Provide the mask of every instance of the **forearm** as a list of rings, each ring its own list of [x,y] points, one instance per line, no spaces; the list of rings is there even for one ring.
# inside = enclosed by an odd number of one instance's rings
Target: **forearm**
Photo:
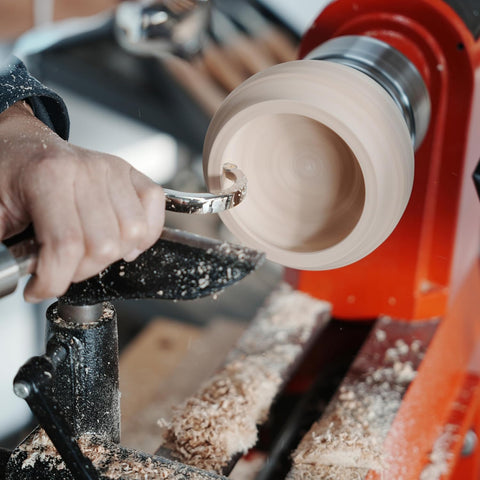
[[[26,100],[20,100],[14,104],[6,110],[0,114],[0,118],[6,118],[17,115],[24,115],[35,116],[32,108]]]
[[[5,94],[5,70],[0,77],[0,90],[3,100],[0,116],[0,234],[0,241],[21,231],[31,223],[40,248],[36,271],[25,292],[26,298],[33,301],[63,294],[70,283],[88,278],[120,258],[131,260],[155,242],[162,232],[164,217],[164,196],[161,188],[121,159],[113,156],[76,147],[65,140],[68,124],[63,102],[54,94],[37,82],[31,89],[21,88],[18,94],[9,86]],[[24,66],[18,66],[28,87],[32,77],[24,78]],[[10,70],[11,81],[19,82],[16,74]]]

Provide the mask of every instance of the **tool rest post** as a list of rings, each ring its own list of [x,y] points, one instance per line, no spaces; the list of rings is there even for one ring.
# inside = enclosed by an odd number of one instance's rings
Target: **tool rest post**
[[[64,320],[59,314],[58,304],[54,303],[47,311],[47,338],[49,343],[61,344],[67,349],[68,353],[65,359],[58,363],[52,385],[52,396],[58,401],[64,416],[77,438],[84,434],[92,434],[103,440],[118,443],[120,439],[120,413],[118,367],[118,346],[116,313],[111,304],[104,303],[100,316],[97,320],[85,323]]]

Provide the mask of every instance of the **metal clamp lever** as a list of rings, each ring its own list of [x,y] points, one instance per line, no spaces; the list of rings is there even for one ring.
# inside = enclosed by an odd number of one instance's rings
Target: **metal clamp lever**
[[[168,189],[164,189],[166,198],[166,209],[175,212],[193,214],[203,214],[218,213],[232,208],[239,204],[245,197],[247,188],[247,180],[243,173],[233,164],[227,163],[223,165],[223,177],[235,182],[232,186],[217,194],[203,193],[186,193]]]
[[[84,456],[73,436],[71,428],[61,413],[55,399],[48,393],[57,364],[65,359],[67,353],[64,347],[58,345],[51,349],[50,354],[31,358],[28,362],[21,367],[14,380],[14,391],[17,396],[25,400],[41,426],[47,434],[73,476],[77,480],[96,480],[100,478],[91,461],[88,457]]]

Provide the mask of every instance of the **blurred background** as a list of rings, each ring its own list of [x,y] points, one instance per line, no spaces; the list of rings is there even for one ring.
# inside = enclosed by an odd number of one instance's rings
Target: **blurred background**
[[[274,64],[295,59],[299,38],[327,2],[323,0],[264,0],[260,1],[218,0],[214,3],[203,0],[166,0],[162,2],[118,2],[114,0],[86,0],[79,2],[64,0],[18,0],[0,3],[0,59],[12,52],[23,60],[34,75],[62,95],[68,107],[71,119],[71,142],[84,147],[119,155],[162,185],[182,191],[204,191],[201,153],[203,140],[210,118],[228,93],[251,75]],[[119,303],[118,309],[121,349],[153,319],[160,317],[198,325],[204,325],[218,317],[242,323],[251,319],[265,297],[280,281],[283,273],[278,266],[267,263],[256,273],[218,297],[182,303],[144,301]],[[29,357],[43,351],[45,309],[51,302],[35,306],[25,304],[20,288],[15,294],[0,301],[0,446],[12,447],[30,426],[31,419],[24,402],[12,394],[12,380],[18,368]],[[212,237],[230,239],[217,217],[168,215],[168,225]]]

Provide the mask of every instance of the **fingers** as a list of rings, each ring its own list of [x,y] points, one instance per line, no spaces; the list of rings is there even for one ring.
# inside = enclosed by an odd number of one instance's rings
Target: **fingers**
[[[97,170],[98,164],[94,163],[96,179],[84,182],[76,188],[77,194],[77,203],[84,234],[86,249],[86,254],[74,275],[73,281],[77,282],[90,277],[120,258],[131,261],[156,241],[159,237],[163,228],[165,202],[162,188],[118,158],[109,157],[104,178],[104,185],[100,184]],[[102,191],[92,192],[93,184]],[[88,193],[88,201],[84,198]]]
[[[132,168],[122,159],[80,150],[74,155],[68,155],[64,158],[50,158],[39,161],[29,174],[25,185],[26,199],[40,247],[37,269],[25,291],[26,300],[34,301],[62,295],[71,283],[81,281],[98,273],[112,263],[121,258],[132,260],[158,239],[163,228],[165,203],[163,190],[147,177]]]
[[[128,261],[132,261],[159,238],[163,229],[165,201],[162,188],[120,159],[113,157],[106,157],[102,159],[97,158],[90,165],[89,175],[76,183],[76,200],[85,240],[85,255],[73,277],[74,282],[81,281],[99,272],[118,259],[123,258]],[[101,161],[105,162],[103,175],[99,175]]]
[[[145,244],[148,231],[147,217],[142,204],[132,183],[131,176],[131,168],[121,168],[122,171],[109,181],[108,186],[109,195],[118,221],[122,242],[122,248],[125,260],[129,261],[134,259],[142,251],[149,246]]]
[[[83,232],[85,253],[75,272],[72,281],[78,282],[94,275],[122,256],[127,248],[123,244],[117,215],[109,194],[109,177],[115,177],[115,171],[110,172],[110,165],[101,158],[93,158],[82,164],[82,168],[78,169],[74,184],[75,203]]]
[[[139,198],[146,216],[147,226],[147,232],[140,246],[141,251],[151,246],[160,236],[163,229],[165,218],[165,195],[163,189],[146,176],[136,170],[132,169],[131,174],[132,185],[133,185]]]

